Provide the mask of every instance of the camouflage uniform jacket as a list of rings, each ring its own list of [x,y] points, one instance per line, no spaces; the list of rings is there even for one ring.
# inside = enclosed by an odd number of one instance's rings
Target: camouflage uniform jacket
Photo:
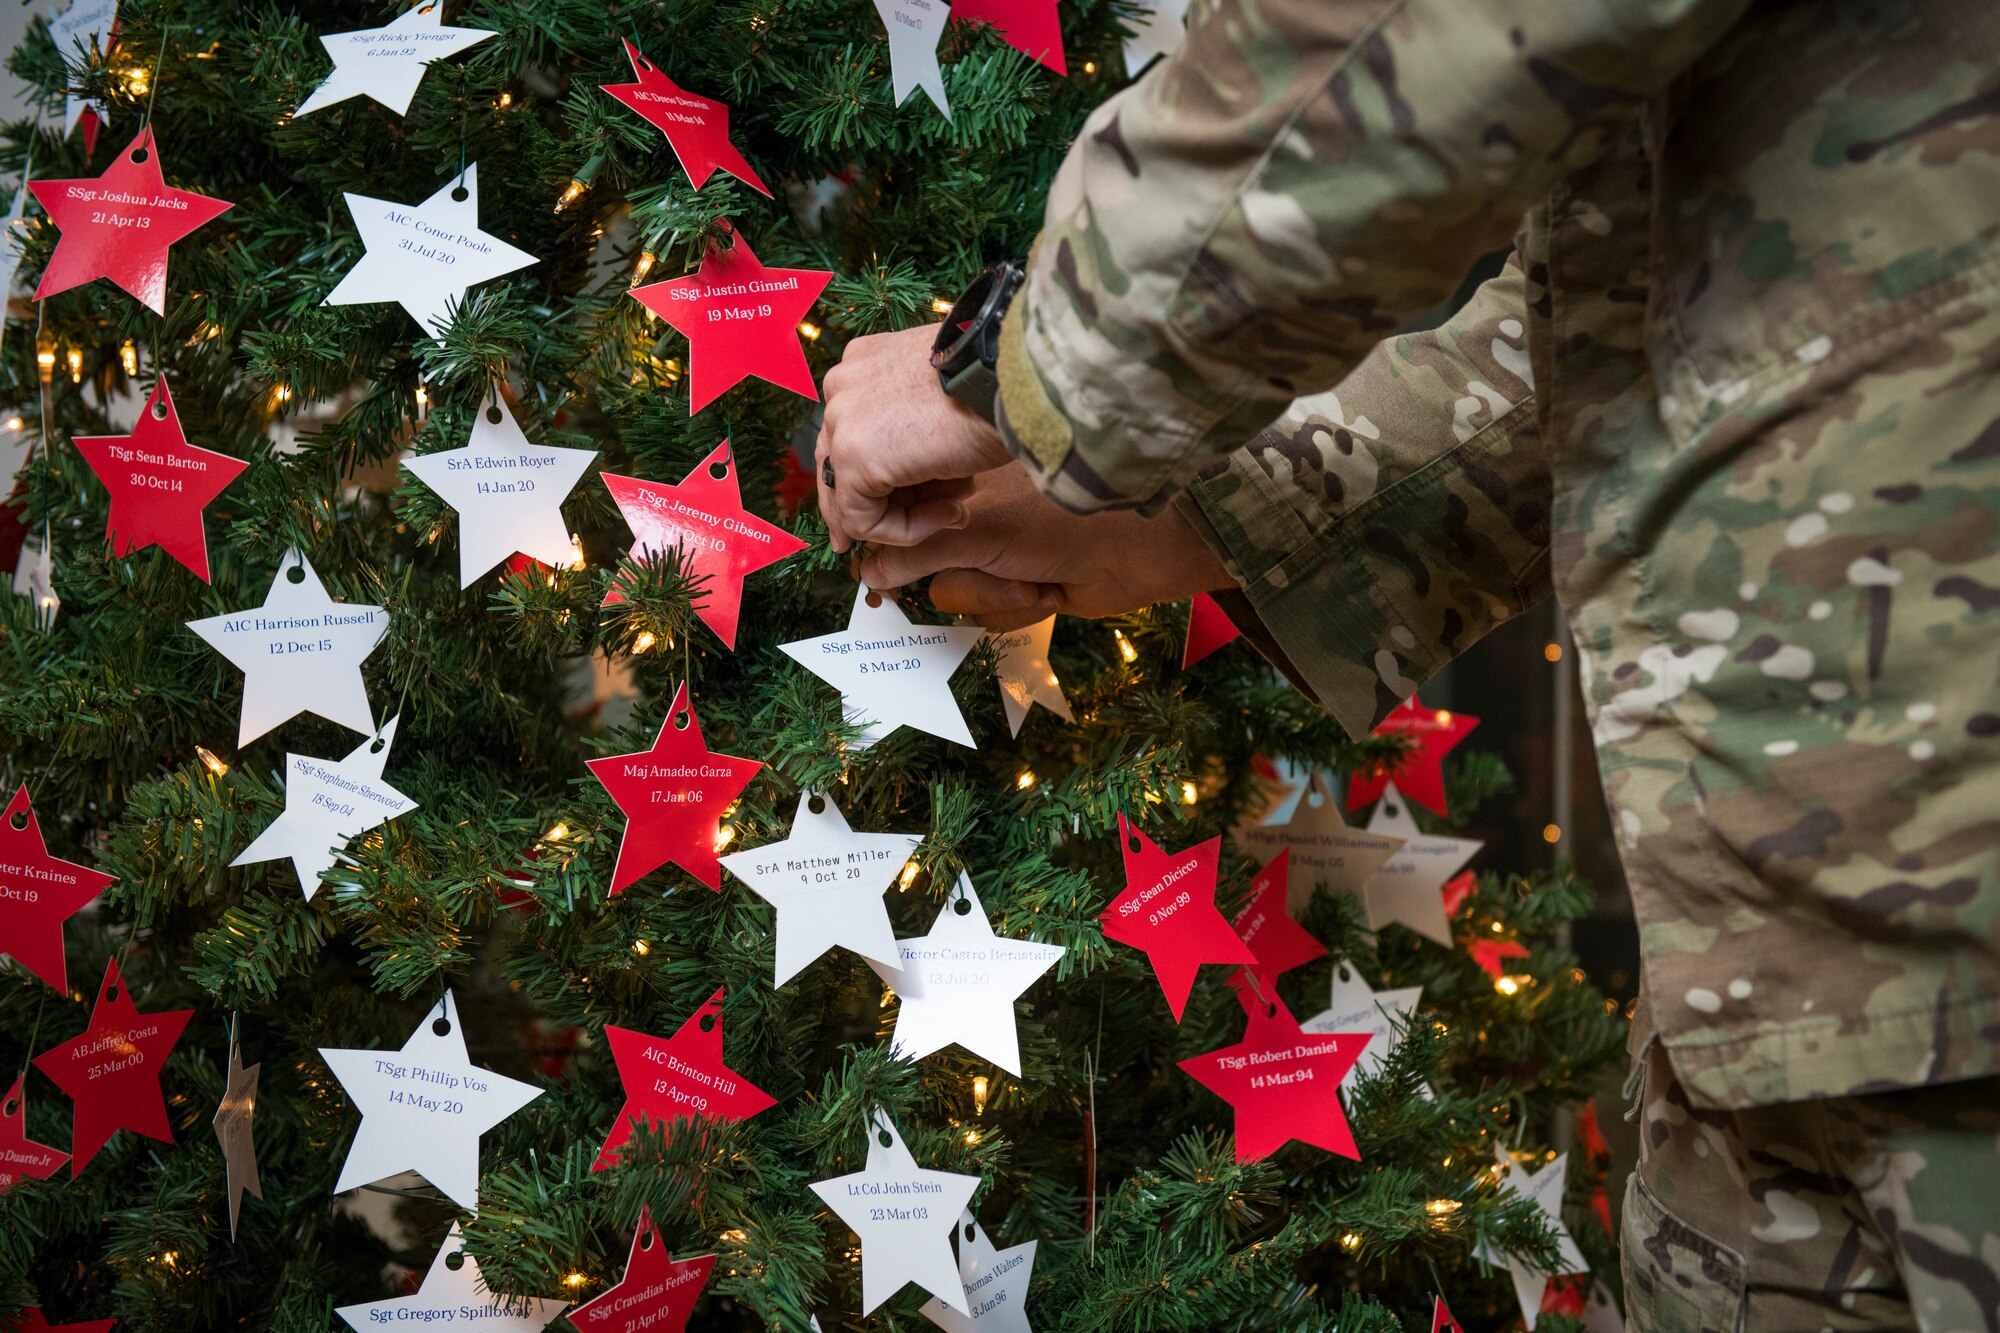
[[[1990,1075],[2000,1068],[2000,83],[2000,5],[1969,0],[1198,0],[1185,46],[1094,115],[1058,176],[1025,289],[1002,329],[1002,429],[1054,498],[1073,509],[1180,502],[1240,580],[1259,637],[1352,732],[1364,731],[1451,655],[1553,589],[1572,624],[1608,797],[1640,920],[1650,1018],[1697,1103],[1741,1107]],[[1387,337],[1511,235],[1517,256],[1444,330]]]

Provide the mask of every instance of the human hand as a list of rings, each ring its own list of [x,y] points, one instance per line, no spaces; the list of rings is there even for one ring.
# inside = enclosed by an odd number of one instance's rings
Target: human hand
[[[1185,518],[1171,507],[1150,520],[1125,510],[1078,517],[1047,501],[1018,463],[980,474],[963,502],[964,523],[939,532],[912,546],[874,546],[862,563],[862,580],[872,587],[887,590],[932,575],[929,598],[940,611],[972,617],[991,631],[1004,632],[1034,623],[1058,612],[1095,619],[1235,585],[1227,570]]]
[[[1010,461],[1010,454],[993,424],[945,394],[930,360],[936,325],[856,338],[824,380],[825,411],[815,457],[820,506],[834,551],[845,551],[857,540],[906,547],[960,522],[972,476]]]

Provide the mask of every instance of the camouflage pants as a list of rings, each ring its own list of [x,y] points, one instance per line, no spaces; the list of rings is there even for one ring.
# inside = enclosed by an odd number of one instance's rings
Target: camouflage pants
[[[2000,1333],[2000,1079],[1990,1078],[1880,1094],[1728,1111],[1692,1107],[1657,1041],[1638,1058],[1640,1163],[1627,1188],[1622,1233],[1628,1325],[1636,1333],[1830,1333],[1914,1329],[1929,1333]]]

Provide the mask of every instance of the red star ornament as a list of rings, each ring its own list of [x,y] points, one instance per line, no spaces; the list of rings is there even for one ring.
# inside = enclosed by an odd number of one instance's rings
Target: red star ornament
[[[39,1308],[30,1307],[22,1310],[5,1326],[10,1333],[109,1333],[117,1321],[111,1318],[84,1321],[55,1325],[50,1324]]]
[[[806,549],[806,542],[744,510],[730,442],[723,442],[676,486],[606,473],[600,475],[635,537],[634,555],[648,560],[677,547],[681,552],[681,568],[690,578],[707,579],[705,593],[694,607],[696,615],[733,650],[739,623],[744,579],[753,572]],[[625,600],[615,585],[606,598],[606,604]]]
[[[1233,931],[1214,903],[1220,838],[1212,838],[1178,854],[1169,855],[1119,815],[1119,830],[1127,887],[1100,915],[1105,937],[1146,952],[1177,1023],[1180,1019],[1201,964],[1253,964],[1257,956]]]
[[[712,890],[720,891],[721,872],[716,841],[721,816],[763,766],[760,762],[709,752],[684,682],[679,688],[651,750],[588,760],[587,765],[628,819],[610,887],[612,896],[670,860]]]
[[[723,1050],[723,991],[720,987],[681,1026],[671,1039],[664,1039],[608,1024],[605,1029],[627,1098],[592,1168],[598,1171],[616,1163],[619,1148],[630,1138],[635,1118],[642,1117],[660,1124],[694,1116],[733,1121],[750,1118],[775,1104],[775,1100],[726,1065]]]
[[[700,190],[718,168],[770,198],[771,192],[728,137],[729,109],[724,103],[682,90],[628,40],[624,45],[637,79],[636,83],[607,85],[600,87],[663,132],[695,190]]]
[[[1304,1034],[1288,1009],[1273,995],[1246,1004],[1247,1026],[1242,1042],[1180,1062],[1181,1069],[1235,1108],[1236,1160],[1240,1163],[1264,1159],[1292,1139],[1359,1161],[1358,1152],[1336,1091],[1367,1045],[1371,1034]]]
[[[1060,75],[1066,76],[1067,68],[1055,0],[954,0],[951,17],[965,21],[989,24],[999,31],[1006,43]]]
[[[72,1178],[76,1178],[117,1130],[125,1129],[169,1143],[173,1141],[160,1084],[164,1063],[192,1016],[193,1009],[139,1014],[114,959],[109,962],[85,1033],[36,1057],[33,1063],[74,1101]]]
[[[21,1178],[46,1179],[68,1159],[68,1154],[26,1138],[25,1074],[21,1074],[0,1100],[0,1194]]]
[[[1449,1310],[1442,1297],[1435,1297],[1432,1333],[1463,1333],[1462,1329]]]
[[[86,106],[79,116],[78,124],[82,131],[87,160],[94,155],[96,141],[105,123],[94,106]]]
[[[11,956],[32,974],[60,991],[67,992],[66,968],[62,924],[112,883],[116,877],[49,855],[25,784],[21,785],[0,819],[0,956]]]
[[[1287,909],[1290,848],[1285,848],[1259,871],[1251,886],[1252,896],[1231,924],[1237,934],[1255,955],[1255,960],[1246,970],[1255,979],[1261,994],[1270,994],[1280,974],[1327,954],[1327,948],[1291,917]]]
[[[1490,976],[1497,980],[1506,972],[1505,959],[1530,957],[1529,950],[1515,941],[1502,939],[1476,939],[1468,946],[1468,952],[1477,965]]]
[[[1445,882],[1440,891],[1443,908],[1447,918],[1456,917],[1466,901],[1478,887],[1474,872],[1465,871]]]
[[[165,377],[161,375],[131,434],[121,437],[76,437],[74,444],[111,495],[107,535],[117,557],[156,544],[205,582],[211,581],[203,514],[206,507],[247,468],[248,462],[187,443]]]
[[[633,289],[631,296],[689,339],[690,416],[750,375],[816,400],[819,396],[805,358],[798,327],[834,274],[828,271],[763,267],[744,239],[732,233],[732,243],[709,250],[695,274]]]
[[[1191,601],[1189,624],[1182,665],[1185,670],[1240,637],[1241,632],[1212,597],[1206,593],[1195,593]]]
[[[1442,816],[1448,816],[1441,766],[1442,758],[1479,724],[1479,718],[1444,710],[1426,709],[1414,694],[1390,713],[1374,730],[1374,735],[1400,735],[1415,740],[1416,746],[1396,761],[1375,766],[1349,777],[1346,804],[1350,811],[1377,801],[1392,780],[1406,797]]]
[[[61,234],[33,298],[39,300],[101,278],[107,278],[157,313],[163,315],[169,246],[234,206],[219,199],[165,186],[157,143],[150,127],[146,127],[99,179],[30,181],[29,187]]]
[[[621,1281],[566,1317],[582,1333],[684,1333],[686,1322],[717,1260],[713,1255],[675,1261],[670,1258],[664,1238],[660,1236],[647,1210],[643,1208]]]

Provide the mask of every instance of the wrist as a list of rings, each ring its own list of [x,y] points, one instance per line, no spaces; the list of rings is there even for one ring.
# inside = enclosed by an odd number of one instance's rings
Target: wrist
[[[1228,569],[1178,507],[1170,507],[1153,518],[1131,520],[1137,527],[1133,549],[1148,586],[1147,604],[1183,601],[1197,593],[1224,589],[1235,590],[1238,586]]]

